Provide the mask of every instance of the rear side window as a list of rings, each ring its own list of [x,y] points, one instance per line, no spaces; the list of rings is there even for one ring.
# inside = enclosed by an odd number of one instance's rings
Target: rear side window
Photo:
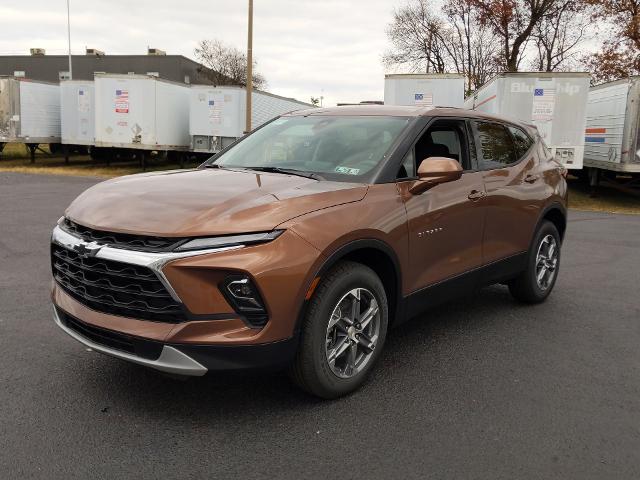
[[[521,159],[529,150],[533,144],[533,140],[521,129],[516,127],[509,127],[509,131],[510,131],[513,137],[514,141],[514,145],[517,159]]]
[[[487,122],[477,122],[475,123],[480,149],[480,168],[486,170],[500,168],[515,162],[517,160],[512,139],[510,134],[504,126],[500,124]]]

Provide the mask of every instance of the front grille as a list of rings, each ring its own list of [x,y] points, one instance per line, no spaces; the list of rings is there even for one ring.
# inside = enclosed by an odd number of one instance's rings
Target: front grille
[[[98,258],[86,258],[71,250],[52,244],[51,256],[53,276],[63,289],[78,301],[97,311],[123,316],[154,321],[177,323],[186,320],[185,312],[180,303],[173,299],[155,273],[149,268]]]
[[[96,343],[119,351],[128,353],[151,360],[155,360],[159,358],[163,347],[160,343],[131,336],[91,325],[81,321],[57,308],[58,316],[64,325],[84,337]]]
[[[132,250],[151,252],[164,252],[171,251],[178,246],[186,241],[186,238],[159,237],[109,232],[92,229],[76,223],[66,218],[65,218],[60,226],[67,232],[88,242],[94,241],[107,246]]]

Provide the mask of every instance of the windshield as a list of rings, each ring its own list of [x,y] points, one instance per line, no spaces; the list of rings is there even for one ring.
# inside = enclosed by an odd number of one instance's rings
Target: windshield
[[[407,117],[373,117],[317,116],[304,116],[281,117],[262,127],[228,150],[214,157],[212,161],[219,166],[233,168],[279,169],[311,173],[328,180],[355,182],[363,182],[386,157],[392,145],[409,122]]]

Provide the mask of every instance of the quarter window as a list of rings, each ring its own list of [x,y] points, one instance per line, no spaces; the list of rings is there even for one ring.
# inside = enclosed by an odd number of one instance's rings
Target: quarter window
[[[500,168],[515,162],[516,159],[513,142],[509,133],[502,125],[496,123],[482,122],[477,122],[476,126],[480,149],[480,156],[481,168],[486,170]]]
[[[509,127],[509,130],[513,136],[517,158],[520,159],[526,154],[533,144],[533,140],[522,130],[516,127]]]
[[[402,164],[399,170],[397,178],[400,179],[409,178],[413,178],[416,176],[415,165],[415,158],[414,151],[412,148],[407,154],[404,159]]]

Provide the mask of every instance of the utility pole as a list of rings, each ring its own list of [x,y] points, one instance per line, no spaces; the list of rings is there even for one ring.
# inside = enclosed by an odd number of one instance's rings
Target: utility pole
[[[68,27],[68,59],[69,77],[70,81],[73,78],[72,73],[72,61],[71,50],[70,29],[70,0],[67,0],[67,5]]]
[[[246,120],[245,133],[249,133],[252,128],[252,99],[253,83],[252,79],[253,55],[252,49],[253,39],[253,0],[249,0],[248,23],[248,34],[247,57],[247,74],[246,97]]]

